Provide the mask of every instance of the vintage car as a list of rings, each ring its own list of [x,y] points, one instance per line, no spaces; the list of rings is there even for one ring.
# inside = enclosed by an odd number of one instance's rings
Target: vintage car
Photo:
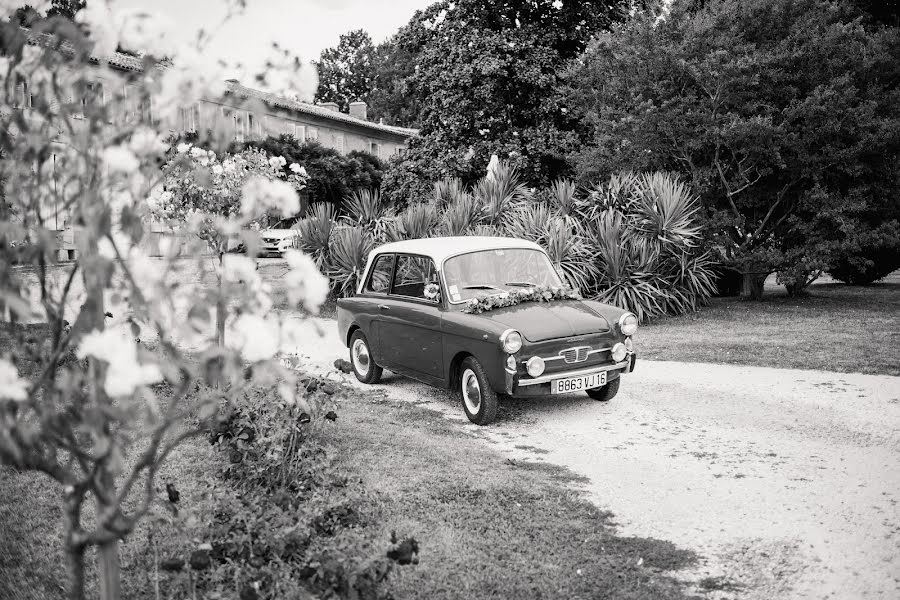
[[[384,368],[432,385],[457,391],[468,419],[481,426],[492,422],[497,416],[498,396],[525,397],[585,391],[593,400],[608,401],[618,393],[621,374],[632,372],[636,363],[632,338],[639,322],[633,313],[599,302],[579,299],[576,293],[566,290],[548,255],[537,244],[519,239],[475,236],[418,239],[385,244],[372,251],[355,297],[339,299],[337,306],[339,334],[349,349],[353,372],[362,383],[378,383]]]

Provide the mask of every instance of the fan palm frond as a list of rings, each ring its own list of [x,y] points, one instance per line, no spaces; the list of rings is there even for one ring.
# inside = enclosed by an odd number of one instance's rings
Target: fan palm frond
[[[300,232],[294,239],[294,246],[313,257],[318,267],[322,269],[327,260],[332,233],[336,225],[334,205],[328,203],[320,202],[310,206],[307,217],[299,221],[294,227]]]
[[[531,192],[521,181],[516,167],[501,160],[496,169],[489,175],[484,177],[477,182],[473,190],[474,197],[482,209],[485,221],[491,225],[502,226],[505,218],[509,213],[510,209],[528,200],[531,196]]]
[[[327,273],[333,287],[343,296],[352,295],[357,288],[365,267],[369,254],[374,247],[374,243],[370,234],[367,230],[359,226],[339,226],[332,232],[331,245],[327,267]]]
[[[360,226],[370,232],[375,239],[380,239],[392,216],[392,210],[382,197],[379,190],[372,190],[364,189],[355,191],[344,199],[344,206],[349,214],[343,219],[354,225]]]

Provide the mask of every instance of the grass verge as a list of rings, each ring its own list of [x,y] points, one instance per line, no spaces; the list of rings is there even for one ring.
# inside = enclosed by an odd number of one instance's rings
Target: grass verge
[[[788,298],[780,286],[768,286],[763,301],[743,301],[737,298],[717,298],[698,313],[661,319],[641,328],[635,338],[639,356],[646,359],[720,363],[875,374],[900,375],[900,274],[896,273],[879,283],[863,287],[831,283],[813,284],[807,295],[799,298]]]

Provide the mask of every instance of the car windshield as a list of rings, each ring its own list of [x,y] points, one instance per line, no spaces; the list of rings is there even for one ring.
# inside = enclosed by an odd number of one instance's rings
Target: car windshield
[[[476,297],[500,293],[532,286],[562,287],[562,283],[546,254],[538,250],[523,248],[489,250],[467,253],[447,259],[444,263],[444,274],[449,297],[452,302],[465,301]]]
[[[300,221],[301,217],[299,215],[294,217],[288,218],[280,220],[270,226],[269,229],[291,229]]]

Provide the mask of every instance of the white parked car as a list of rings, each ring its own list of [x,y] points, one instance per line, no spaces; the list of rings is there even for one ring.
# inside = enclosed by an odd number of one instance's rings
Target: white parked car
[[[280,220],[270,227],[261,231],[260,236],[261,244],[259,256],[281,256],[284,251],[293,247],[295,239],[299,237],[300,233],[294,226],[304,217],[300,216],[297,216]]]

